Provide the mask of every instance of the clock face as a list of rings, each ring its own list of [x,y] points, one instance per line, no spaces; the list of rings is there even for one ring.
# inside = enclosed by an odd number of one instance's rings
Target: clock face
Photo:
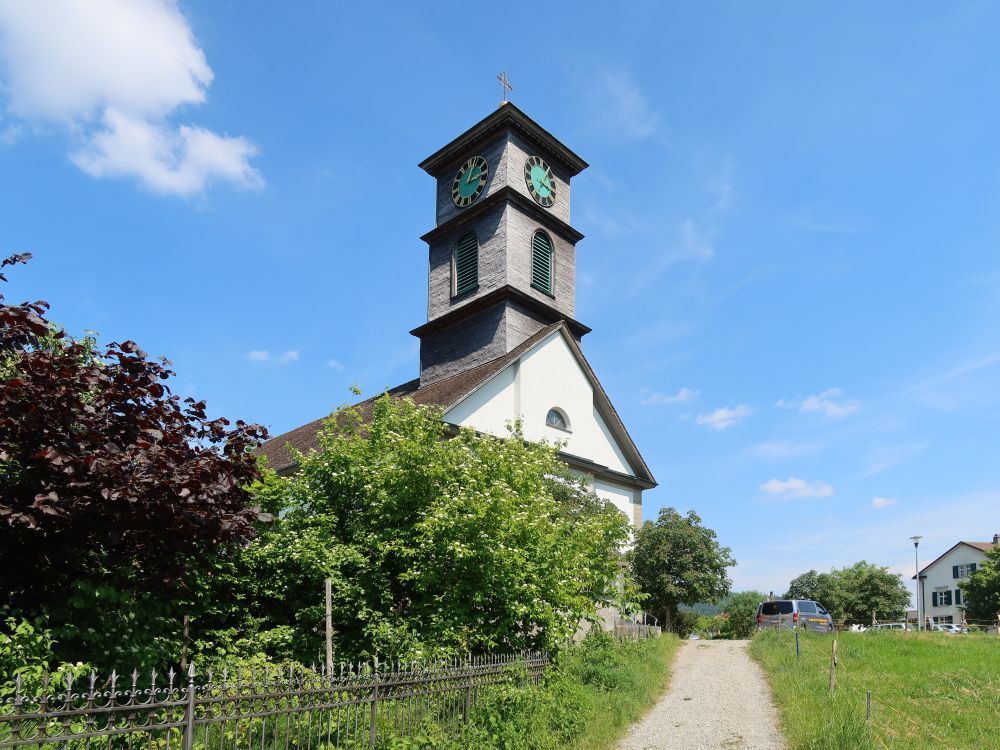
[[[531,156],[526,160],[524,169],[525,181],[529,192],[537,203],[545,207],[551,207],[555,200],[555,180],[550,167],[539,156]]]
[[[476,156],[469,159],[459,170],[453,182],[452,198],[456,206],[463,208],[474,202],[480,195],[486,187],[488,174],[488,164],[485,158],[481,156]]]

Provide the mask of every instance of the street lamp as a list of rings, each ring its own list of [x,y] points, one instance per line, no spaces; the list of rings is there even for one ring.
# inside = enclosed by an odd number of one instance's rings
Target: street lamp
[[[918,633],[922,628],[922,620],[919,571],[918,550],[919,541],[922,539],[922,536],[914,536],[910,538],[913,543],[915,551],[915,589],[916,595],[915,599],[917,610],[917,617]]]

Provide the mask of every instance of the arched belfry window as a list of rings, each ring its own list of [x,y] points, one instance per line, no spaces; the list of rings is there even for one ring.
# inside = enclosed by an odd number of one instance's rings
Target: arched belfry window
[[[548,411],[546,418],[546,425],[567,431],[570,431],[570,424],[568,418],[564,412],[557,408],[553,408]]]
[[[479,245],[477,236],[473,231],[461,237],[455,249],[453,264],[454,292],[456,296],[461,295],[474,289],[478,286]]]
[[[548,235],[540,230],[534,233],[532,241],[531,285],[549,295],[553,294],[553,247],[552,242]]]

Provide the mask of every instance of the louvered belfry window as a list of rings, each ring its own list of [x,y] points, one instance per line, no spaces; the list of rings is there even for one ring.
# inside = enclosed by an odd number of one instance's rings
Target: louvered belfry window
[[[477,236],[473,231],[461,237],[455,251],[454,269],[455,275],[455,295],[461,295],[476,288],[478,284],[478,267],[479,245]]]
[[[548,294],[552,294],[552,269],[553,251],[551,239],[543,231],[536,231],[532,239],[532,261],[531,282],[533,286]]]

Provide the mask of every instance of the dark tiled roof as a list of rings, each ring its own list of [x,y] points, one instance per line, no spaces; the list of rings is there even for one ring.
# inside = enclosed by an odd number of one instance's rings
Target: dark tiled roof
[[[421,387],[417,378],[387,391],[391,396],[409,396],[415,403],[438,406],[447,410],[518,358],[532,346],[564,324],[560,321],[543,328],[510,352],[500,357],[452,376]],[[288,446],[305,453],[318,447],[318,434],[326,417],[313,421],[269,440],[262,445],[260,453],[267,457],[269,467],[280,473],[290,471],[296,465]],[[372,413],[375,396],[355,405],[363,419],[367,419]]]

